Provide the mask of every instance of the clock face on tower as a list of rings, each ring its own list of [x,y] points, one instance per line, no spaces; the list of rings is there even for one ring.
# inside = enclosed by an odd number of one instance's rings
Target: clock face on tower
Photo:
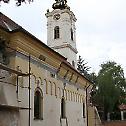
[[[53,19],[58,20],[60,19],[60,14],[55,14],[53,17]]]

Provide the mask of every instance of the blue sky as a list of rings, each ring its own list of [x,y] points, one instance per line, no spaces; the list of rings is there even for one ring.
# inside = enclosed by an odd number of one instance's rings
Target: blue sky
[[[71,10],[75,13],[77,20],[76,24],[77,32],[76,30],[77,36],[77,48],[79,53],[78,54],[82,56],[88,63],[88,65],[92,67],[91,71],[98,72],[100,64],[106,61],[111,60],[109,61],[114,61],[121,65],[124,70],[126,77],[126,22],[126,0],[68,0],[68,4],[71,8]],[[34,0],[34,2],[29,5],[28,3],[24,4],[20,7],[16,7],[15,5],[15,1],[11,0],[10,4],[1,4],[0,11],[9,17],[24,28],[37,37],[45,43],[46,43],[46,19],[45,14],[47,9],[53,10],[52,9],[51,7],[54,2],[54,0]]]

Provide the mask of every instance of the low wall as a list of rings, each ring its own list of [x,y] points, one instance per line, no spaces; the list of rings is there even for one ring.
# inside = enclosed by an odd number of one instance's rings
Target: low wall
[[[114,121],[106,122],[105,121],[104,126],[126,126],[126,120],[124,121]]]

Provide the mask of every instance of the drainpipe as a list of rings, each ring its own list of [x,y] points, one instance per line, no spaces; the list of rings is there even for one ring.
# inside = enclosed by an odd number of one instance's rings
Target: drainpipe
[[[31,58],[29,54],[29,87],[28,85],[29,93],[29,126],[31,125],[30,120],[31,120],[30,117],[30,70],[31,72],[30,62]]]
[[[86,108],[87,112],[86,110],[87,118],[87,126],[88,126],[88,122],[89,124],[88,119],[88,106],[87,101],[88,103],[88,96],[87,98],[88,91],[87,93],[89,86],[90,88],[90,84],[86,89]]]

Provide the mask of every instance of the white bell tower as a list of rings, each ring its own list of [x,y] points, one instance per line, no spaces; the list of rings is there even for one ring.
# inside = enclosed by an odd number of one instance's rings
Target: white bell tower
[[[66,5],[67,1],[65,0],[54,0],[57,2],[52,5],[53,9],[53,11],[49,12],[49,10],[48,9],[46,14],[47,20],[47,45],[62,55],[67,58],[68,62],[74,66],[74,67],[78,66],[76,64],[77,60],[76,56],[77,52],[76,45],[76,30],[75,23],[77,19],[72,11],[70,11],[70,7],[68,7],[67,3]]]

